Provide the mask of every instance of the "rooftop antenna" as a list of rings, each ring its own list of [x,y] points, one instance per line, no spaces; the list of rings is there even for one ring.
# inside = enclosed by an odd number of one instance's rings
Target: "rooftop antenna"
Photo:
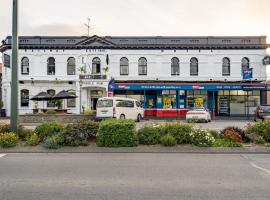
[[[89,18],[87,18],[88,22],[87,24],[83,24],[87,27],[88,34],[88,38],[90,35],[90,23],[91,19]]]

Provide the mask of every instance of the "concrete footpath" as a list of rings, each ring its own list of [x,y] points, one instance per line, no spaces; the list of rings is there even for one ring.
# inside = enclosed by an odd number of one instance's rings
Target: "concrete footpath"
[[[179,145],[172,147],[166,147],[159,145],[140,145],[136,147],[131,147],[111,148],[97,147],[95,143],[91,143],[87,146],[73,147],[63,147],[59,149],[54,150],[45,148],[41,145],[34,147],[26,147],[19,145],[13,148],[0,148],[0,153],[207,153],[225,153],[232,154],[236,153],[247,154],[253,153],[258,154],[270,154],[270,148],[261,145],[249,144],[244,144],[244,148],[236,147],[232,148],[218,147],[197,147],[190,145]]]

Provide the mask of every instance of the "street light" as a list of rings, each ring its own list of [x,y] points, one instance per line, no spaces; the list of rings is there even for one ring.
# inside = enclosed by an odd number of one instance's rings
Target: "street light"
[[[13,0],[13,8],[12,27],[12,56],[11,81],[11,130],[17,133],[18,129],[18,0]]]

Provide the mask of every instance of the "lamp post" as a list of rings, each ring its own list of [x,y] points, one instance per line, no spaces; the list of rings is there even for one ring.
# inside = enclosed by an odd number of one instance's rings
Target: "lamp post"
[[[11,82],[11,130],[17,133],[18,129],[18,0],[13,0],[13,8],[12,27],[12,55]]]

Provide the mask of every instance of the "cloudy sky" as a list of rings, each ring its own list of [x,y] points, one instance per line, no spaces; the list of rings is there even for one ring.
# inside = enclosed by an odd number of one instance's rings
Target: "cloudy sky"
[[[137,35],[143,36],[144,35],[157,36],[165,35],[176,36],[241,35],[266,35],[270,38],[270,0],[19,0],[19,16],[20,20],[19,31],[19,35],[85,35],[87,32],[83,24],[87,22],[87,17],[91,17],[91,34],[103,35],[120,35],[124,36]],[[12,0],[0,0],[0,39],[4,39],[6,36],[11,34],[12,8]]]

